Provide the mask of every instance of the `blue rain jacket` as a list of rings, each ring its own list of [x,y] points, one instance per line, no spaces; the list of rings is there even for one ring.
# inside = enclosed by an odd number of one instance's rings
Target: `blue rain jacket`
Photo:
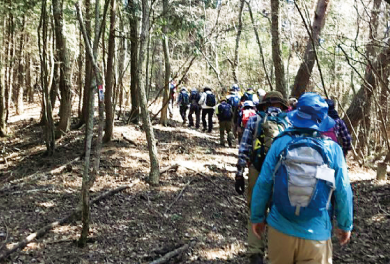
[[[347,231],[353,230],[353,208],[352,193],[345,160],[341,147],[335,142],[331,140],[325,140],[325,150],[330,162],[329,166],[335,170],[335,176],[336,188],[334,192],[335,204],[335,214],[337,221],[338,228]],[[273,175],[275,166],[277,163],[281,152],[292,139],[291,135],[285,135],[275,140],[267,154],[267,155],[256,183],[253,191],[251,205],[251,223],[264,223],[267,204],[272,198],[273,184]],[[279,231],[288,235],[305,239],[322,241],[330,239],[332,227],[330,216],[332,206],[320,216],[314,218],[309,221],[289,221],[279,213],[275,206],[271,204],[271,208],[266,220],[267,224]]]

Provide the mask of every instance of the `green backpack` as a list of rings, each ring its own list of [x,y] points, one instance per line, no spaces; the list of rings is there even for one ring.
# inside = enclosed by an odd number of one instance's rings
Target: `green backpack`
[[[279,133],[283,131],[290,126],[290,125],[287,119],[287,114],[283,112],[278,114],[275,116],[261,112],[257,113],[260,117],[256,123],[253,144],[252,159],[251,161],[254,166],[256,170],[260,171],[266,155],[271,146],[274,139]]]

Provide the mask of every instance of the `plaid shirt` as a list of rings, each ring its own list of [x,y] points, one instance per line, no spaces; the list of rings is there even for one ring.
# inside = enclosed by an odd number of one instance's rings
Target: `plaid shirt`
[[[336,124],[335,125],[335,130],[340,141],[343,152],[346,155],[348,151],[352,149],[352,139],[350,134],[344,121],[338,118],[339,119],[335,119]]]
[[[239,150],[238,158],[237,167],[245,168],[247,164],[250,161],[252,154],[254,137],[257,135],[254,135],[256,129],[256,125],[259,118],[262,118],[257,114],[249,118],[240,143]],[[267,113],[272,115],[276,115],[282,112],[280,108],[270,107],[267,109]]]

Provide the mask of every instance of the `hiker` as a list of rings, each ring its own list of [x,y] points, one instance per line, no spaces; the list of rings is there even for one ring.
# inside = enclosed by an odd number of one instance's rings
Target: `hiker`
[[[338,228],[337,233],[341,246],[349,242],[353,221],[352,193],[343,152],[339,145],[333,141],[324,137],[319,133],[329,130],[335,123],[333,119],[328,116],[328,106],[325,100],[319,95],[315,93],[305,93],[299,98],[296,110],[287,113],[292,126],[277,137],[268,152],[253,191],[251,207],[251,216],[252,228],[259,240],[268,224],[268,255],[270,264],[301,263],[332,263],[332,249],[331,236],[332,224],[331,217],[333,205]],[[272,198],[272,205],[267,217],[266,215],[267,206]],[[334,206],[330,201],[333,193]]]
[[[230,88],[229,94],[226,97],[228,105],[229,104],[232,106],[233,116],[232,128],[234,137],[237,137],[237,121],[239,112],[238,112],[241,98],[238,92],[239,88],[238,87],[236,84],[232,84],[234,85]]]
[[[218,118],[219,122],[220,132],[220,145],[224,147],[225,147],[225,137],[224,135],[226,130],[227,137],[227,140],[229,147],[233,147],[232,146],[233,135],[231,131],[232,127],[233,110],[231,105],[227,103],[227,99],[226,98],[222,98],[220,103],[216,108],[216,114]]]
[[[262,102],[263,99],[266,94],[265,90],[264,90],[260,88],[260,89],[257,90],[258,102],[258,103]]]
[[[289,105],[288,112],[289,112],[296,109],[296,105],[298,101],[296,98],[292,97],[290,97],[288,101]]]
[[[248,101],[252,101],[252,102],[257,104],[259,101],[259,99],[251,86],[250,88],[249,86],[241,98],[242,103],[243,102]]]
[[[189,122],[188,127],[190,127],[194,126],[193,117],[192,115],[195,113],[195,125],[196,129],[198,129],[200,125],[200,116],[201,108],[199,104],[198,103],[200,99],[200,95],[197,89],[195,87],[191,89],[191,91],[189,100],[190,102],[190,108],[189,112],[188,117]]]
[[[172,110],[174,105],[176,93],[176,83],[174,79],[173,81],[169,83],[169,97],[170,103],[168,105],[168,109],[170,117],[171,119],[173,116],[173,110]]]
[[[233,84],[231,88],[231,89],[235,91],[238,96],[239,94],[240,98],[242,95],[240,91],[240,86],[239,88],[238,84]]]
[[[244,102],[238,112],[237,123],[236,121],[237,128],[238,142],[241,142],[241,139],[248,121],[250,117],[256,115],[256,112],[254,103],[251,101],[249,100]]]
[[[325,99],[325,100],[328,105],[328,114],[335,122],[335,126],[330,129],[330,130],[323,133],[322,134],[329,137],[336,142],[341,146],[343,151],[344,157],[346,157],[348,153],[348,151],[352,149],[352,139],[349,131],[344,121],[340,118],[336,109],[335,110],[335,105],[333,100],[329,99]]]
[[[183,124],[187,123],[186,122],[186,113],[188,109],[189,103],[189,96],[187,91],[185,87],[183,87],[180,91],[178,98],[177,104],[179,105],[180,112],[181,118],[182,116]]]
[[[202,109],[202,118],[203,130],[201,131],[205,132],[207,130],[208,133],[211,133],[212,131],[213,126],[212,119],[214,112],[214,108],[216,104],[216,99],[214,94],[212,93],[211,88],[207,87],[205,87],[200,99],[198,102]],[[206,123],[206,116],[207,114],[207,119],[208,121]]]
[[[248,176],[248,187],[247,198],[249,213],[250,216],[250,208],[253,188],[255,184],[268,149],[272,143],[272,139],[281,131],[285,129],[290,125],[288,121],[287,116],[283,111],[287,109],[287,103],[280,92],[275,91],[273,92],[268,92],[264,97],[261,104],[257,106],[265,109],[265,111],[258,111],[256,115],[251,117],[244,132],[239,148],[239,152],[237,166],[237,171],[235,179],[235,188],[238,194],[243,194],[245,189],[245,184],[243,175],[246,165],[249,169]],[[251,264],[263,263],[264,251],[265,244],[263,240],[259,238],[253,233],[251,223],[248,218],[248,244],[247,253],[250,259]]]

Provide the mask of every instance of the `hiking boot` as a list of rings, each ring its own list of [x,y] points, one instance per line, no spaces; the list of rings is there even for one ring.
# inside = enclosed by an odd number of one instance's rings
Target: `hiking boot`
[[[232,143],[230,142],[228,142],[229,148],[232,148]]]
[[[202,131],[202,132],[206,132],[207,128],[203,128]]]
[[[210,130],[208,130],[207,133],[212,133],[212,131]]]
[[[254,254],[250,256],[250,260],[249,263],[252,264],[261,264],[265,263],[263,261],[263,256],[260,254]]]
[[[225,144],[224,143],[220,143],[221,148],[222,147],[225,147]]]

